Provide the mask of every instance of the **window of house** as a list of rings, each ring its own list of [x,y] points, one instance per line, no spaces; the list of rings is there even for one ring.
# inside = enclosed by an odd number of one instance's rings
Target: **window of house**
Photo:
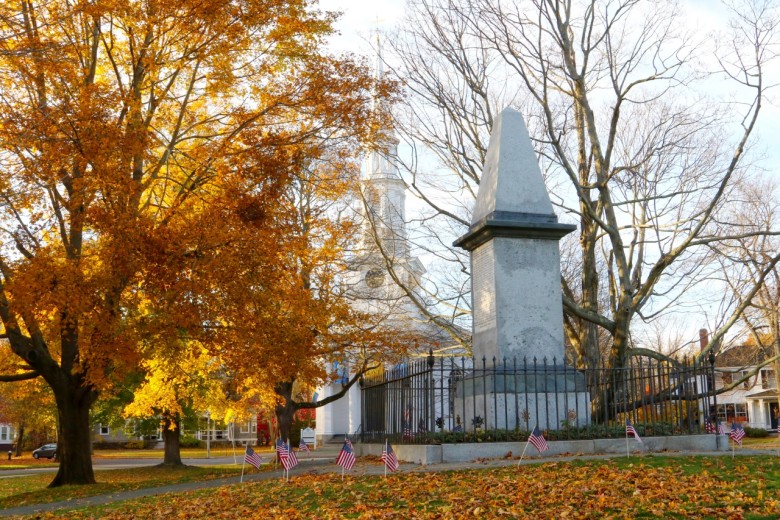
[[[742,383],[744,389],[749,389],[754,385],[753,381],[750,380],[753,378],[749,378],[748,376],[749,372],[750,371],[742,371],[741,374],[740,378],[744,378],[748,377],[746,380]]]
[[[725,405],[721,404],[718,404],[717,411],[717,420],[720,422],[724,422],[727,420],[726,411]]]
[[[240,432],[243,433],[249,433],[253,431],[251,422],[249,423],[245,422],[240,425]],[[255,428],[254,432],[255,430],[256,432],[256,426]]]
[[[726,385],[732,384],[733,380],[731,372],[724,372],[721,374],[722,378],[723,384]]]
[[[100,427],[100,435],[102,435],[106,436],[110,434],[110,428],[109,426],[105,426],[101,424]]]
[[[10,428],[7,426],[0,426],[0,440],[9,440]]]
[[[241,424],[240,428],[240,432],[243,433],[256,433],[257,431],[257,423],[253,420],[248,421],[250,422],[245,422]]]
[[[771,389],[776,387],[775,373],[774,370],[761,370],[761,379],[762,389]]]
[[[717,420],[725,423],[742,422],[748,422],[748,415],[747,404],[743,403],[718,403]]]

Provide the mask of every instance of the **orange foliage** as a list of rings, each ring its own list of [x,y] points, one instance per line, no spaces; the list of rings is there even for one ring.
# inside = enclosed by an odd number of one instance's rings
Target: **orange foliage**
[[[322,40],[331,32],[332,15],[313,11],[306,0],[198,0],[23,2],[0,5],[0,216],[3,247],[0,251],[0,316],[13,352],[44,377],[58,398],[62,443],[72,442],[65,428],[85,430],[86,412],[98,392],[137,367],[150,349],[179,349],[188,335],[214,345],[213,352],[256,362],[268,362],[265,352],[282,349],[290,359],[318,352],[294,350],[292,345],[309,344],[312,330],[325,330],[349,311],[336,309],[323,296],[336,282],[326,265],[339,246],[326,236],[312,253],[308,237],[290,231],[288,187],[308,169],[344,173],[344,183],[322,183],[330,201],[345,194],[354,177],[354,158],[371,133],[369,105],[373,91],[386,96],[391,85],[374,83],[366,69],[348,58],[335,58],[321,53]],[[302,267],[325,273],[323,290],[315,298],[300,276]],[[61,449],[63,468],[80,466],[67,463],[75,450]],[[251,342],[242,334],[252,329]]]
[[[446,519],[477,518],[603,519],[658,518],[774,518],[780,503],[766,477],[741,465],[739,473],[726,473],[715,466],[695,475],[670,466],[660,468],[638,463],[628,468],[619,468],[612,462],[597,466],[585,463],[555,463],[476,471],[400,473],[387,478],[375,476],[349,476],[342,482],[337,472],[321,475],[294,475],[288,484],[281,478],[227,486],[205,492],[170,495],[164,500],[125,503],[114,511],[100,510],[101,519],[151,518],[315,518],[330,519],[353,518],[367,519],[384,518]],[[92,512],[69,512],[71,518],[91,518]],[[749,480],[736,475],[750,475]]]

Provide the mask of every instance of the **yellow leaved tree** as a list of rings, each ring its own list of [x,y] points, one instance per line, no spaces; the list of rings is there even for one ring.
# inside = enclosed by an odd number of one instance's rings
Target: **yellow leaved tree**
[[[301,166],[304,153],[313,161],[335,145],[341,154],[355,153],[370,136],[370,102],[373,81],[366,69],[347,57],[334,58],[322,53],[323,39],[330,33],[333,16],[316,11],[307,0],[130,0],[21,2],[0,3],[0,316],[2,335],[23,368],[0,378],[9,381],[40,376],[52,390],[57,407],[60,468],[50,486],[93,483],[89,411],[97,396],[153,357],[141,347],[149,337],[172,337],[185,331],[204,345],[227,345],[213,325],[249,300],[243,296],[223,310],[224,281],[233,276],[252,281],[253,299],[268,291],[267,301],[282,293],[269,282],[284,280],[292,265],[276,203]],[[263,319],[278,320],[277,309],[265,302]],[[163,314],[150,317],[143,307],[149,302]],[[236,254],[242,250],[253,257],[252,263]]]

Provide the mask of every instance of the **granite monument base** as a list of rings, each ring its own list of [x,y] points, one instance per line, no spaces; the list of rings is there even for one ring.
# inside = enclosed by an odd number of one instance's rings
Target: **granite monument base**
[[[517,373],[513,372],[491,372],[485,375],[479,374],[467,376],[457,384],[453,401],[455,414],[460,416],[465,429],[470,432],[477,426],[483,429],[516,430],[530,431],[537,426],[543,430],[556,430],[568,427],[583,427],[590,424],[590,397],[583,375],[569,368],[558,367],[558,370],[552,370]]]

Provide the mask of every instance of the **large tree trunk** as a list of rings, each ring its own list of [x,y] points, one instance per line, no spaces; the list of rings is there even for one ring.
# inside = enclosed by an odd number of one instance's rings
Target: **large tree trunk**
[[[276,384],[275,393],[282,398],[282,402],[276,406],[275,410],[279,432],[282,439],[286,441],[289,437],[295,412],[298,408],[296,407],[292,397],[293,381]]]
[[[79,378],[74,378],[66,383],[53,387],[58,411],[58,438],[57,457],[60,463],[57,474],[48,487],[56,487],[65,485],[95,484],[95,479],[92,465],[91,452],[91,445],[92,439],[89,416],[90,408],[96,397],[96,393],[83,387]]]
[[[174,417],[164,413],[163,420],[164,458],[162,465],[171,466],[183,466],[180,451],[180,421],[178,416]]]

